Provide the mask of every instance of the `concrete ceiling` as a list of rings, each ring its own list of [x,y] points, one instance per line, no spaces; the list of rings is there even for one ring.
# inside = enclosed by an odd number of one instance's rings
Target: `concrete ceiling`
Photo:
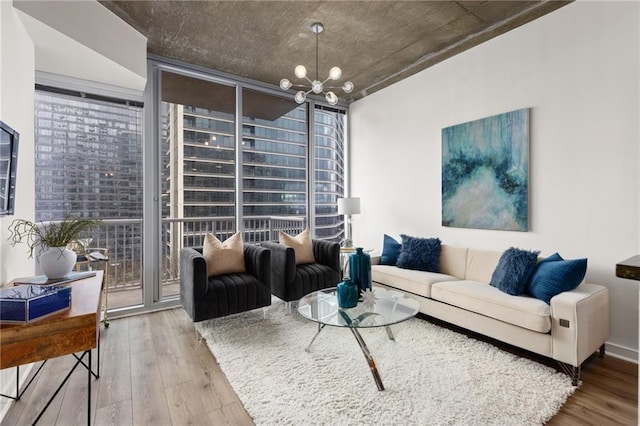
[[[342,101],[349,103],[379,90],[463,51],[553,11],[569,3],[565,1],[130,1],[108,0],[101,3],[148,38],[148,53],[178,60],[277,86],[283,77],[297,83],[292,69],[299,64],[304,64],[312,77],[315,73],[315,36],[310,29],[312,22],[323,22],[325,31],[319,35],[319,78],[324,79],[333,65],[342,67],[344,77],[336,83],[352,80],[356,88],[351,94],[335,91]]]

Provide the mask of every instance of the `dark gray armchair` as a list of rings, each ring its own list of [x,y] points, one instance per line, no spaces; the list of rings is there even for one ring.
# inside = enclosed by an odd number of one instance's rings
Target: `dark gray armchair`
[[[262,242],[261,246],[271,250],[272,293],[283,301],[288,302],[298,300],[305,295],[317,290],[334,287],[341,281],[340,248],[339,243],[320,240],[312,240],[313,251],[316,263],[295,265],[295,249],[282,244],[271,242]]]
[[[191,318],[195,322],[228,315],[271,305],[271,273],[270,254],[269,250],[255,245],[245,244],[244,249],[245,273],[234,273],[208,277],[206,262],[202,254],[202,248],[185,248],[181,249],[180,297],[182,305]]]

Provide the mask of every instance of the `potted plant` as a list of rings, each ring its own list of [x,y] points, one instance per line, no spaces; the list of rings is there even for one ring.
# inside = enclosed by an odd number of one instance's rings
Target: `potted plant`
[[[8,239],[12,246],[22,242],[26,243],[29,249],[29,258],[32,258],[37,246],[42,246],[41,251],[36,257],[42,271],[49,279],[61,278],[70,273],[76,262],[77,254],[66,246],[77,240],[89,231],[99,226],[101,220],[73,217],[67,214],[62,221],[37,224],[31,221],[23,219],[15,219],[9,227],[10,235]]]

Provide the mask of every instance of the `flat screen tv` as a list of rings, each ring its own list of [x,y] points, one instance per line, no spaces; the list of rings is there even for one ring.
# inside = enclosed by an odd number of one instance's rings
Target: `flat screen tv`
[[[12,215],[14,212],[17,164],[19,133],[0,120],[0,216]]]

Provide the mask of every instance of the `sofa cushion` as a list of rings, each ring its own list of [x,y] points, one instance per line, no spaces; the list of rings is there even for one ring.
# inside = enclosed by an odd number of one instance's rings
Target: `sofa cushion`
[[[550,307],[541,300],[527,296],[515,296],[509,295],[483,282],[465,280],[435,283],[431,286],[431,297],[435,300],[521,327],[543,333],[548,333],[551,329]]]
[[[587,258],[568,260],[564,260],[557,252],[540,262],[536,268],[530,281],[527,291],[529,294],[549,304],[552,297],[565,291],[573,290],[582,282],[585,276],[587,267]]]
[[[493,272],[490,284],[504,292],[511,295],[519,295],[525,293],[530,278],[537,264],[537,257],[540,251],[529,251],[511,247],[504,252],[500,258],[498,264]]]
[[[421,296],[431,298],[431,284],[438,282],[458,280],[458,278],[445,274],[403,269],[394,266],[386,265],[372,265],[372,281],[376,282]]]
[[[440,272],[444,274],[453,276],[461,279],[465,279],[466,269],[466,265],[468,248],[442,244],[441,246],[440,265],[441,269]]]
[[[248,273],[231,273],[208,278],[205,292],[203,294],[203,298],[195,303],[193,321],[200,321],[242,312],[269,305],[271,300],[271,292],[269,288],[252,275]]]
[[[492,251],[469,248],[467,253],[466,262],[466,270],[465,279],[468,280],[477,281],[485,283],[490,283],[492,275],[502,254],[500,251]]]
[[[380,257],[380,264],[385,265],[396,265],[397,261],[400,251],[401,247],[401,243],[397,241],[392,237],[384,233],[383,242],[383,246],[382,253]]]
[[[418,270],[432,272],[440,272],[440,263],[441,243],[438,238],[418,238],[402,234],[402,243],[397,262],[398,267],[406,269]]]

